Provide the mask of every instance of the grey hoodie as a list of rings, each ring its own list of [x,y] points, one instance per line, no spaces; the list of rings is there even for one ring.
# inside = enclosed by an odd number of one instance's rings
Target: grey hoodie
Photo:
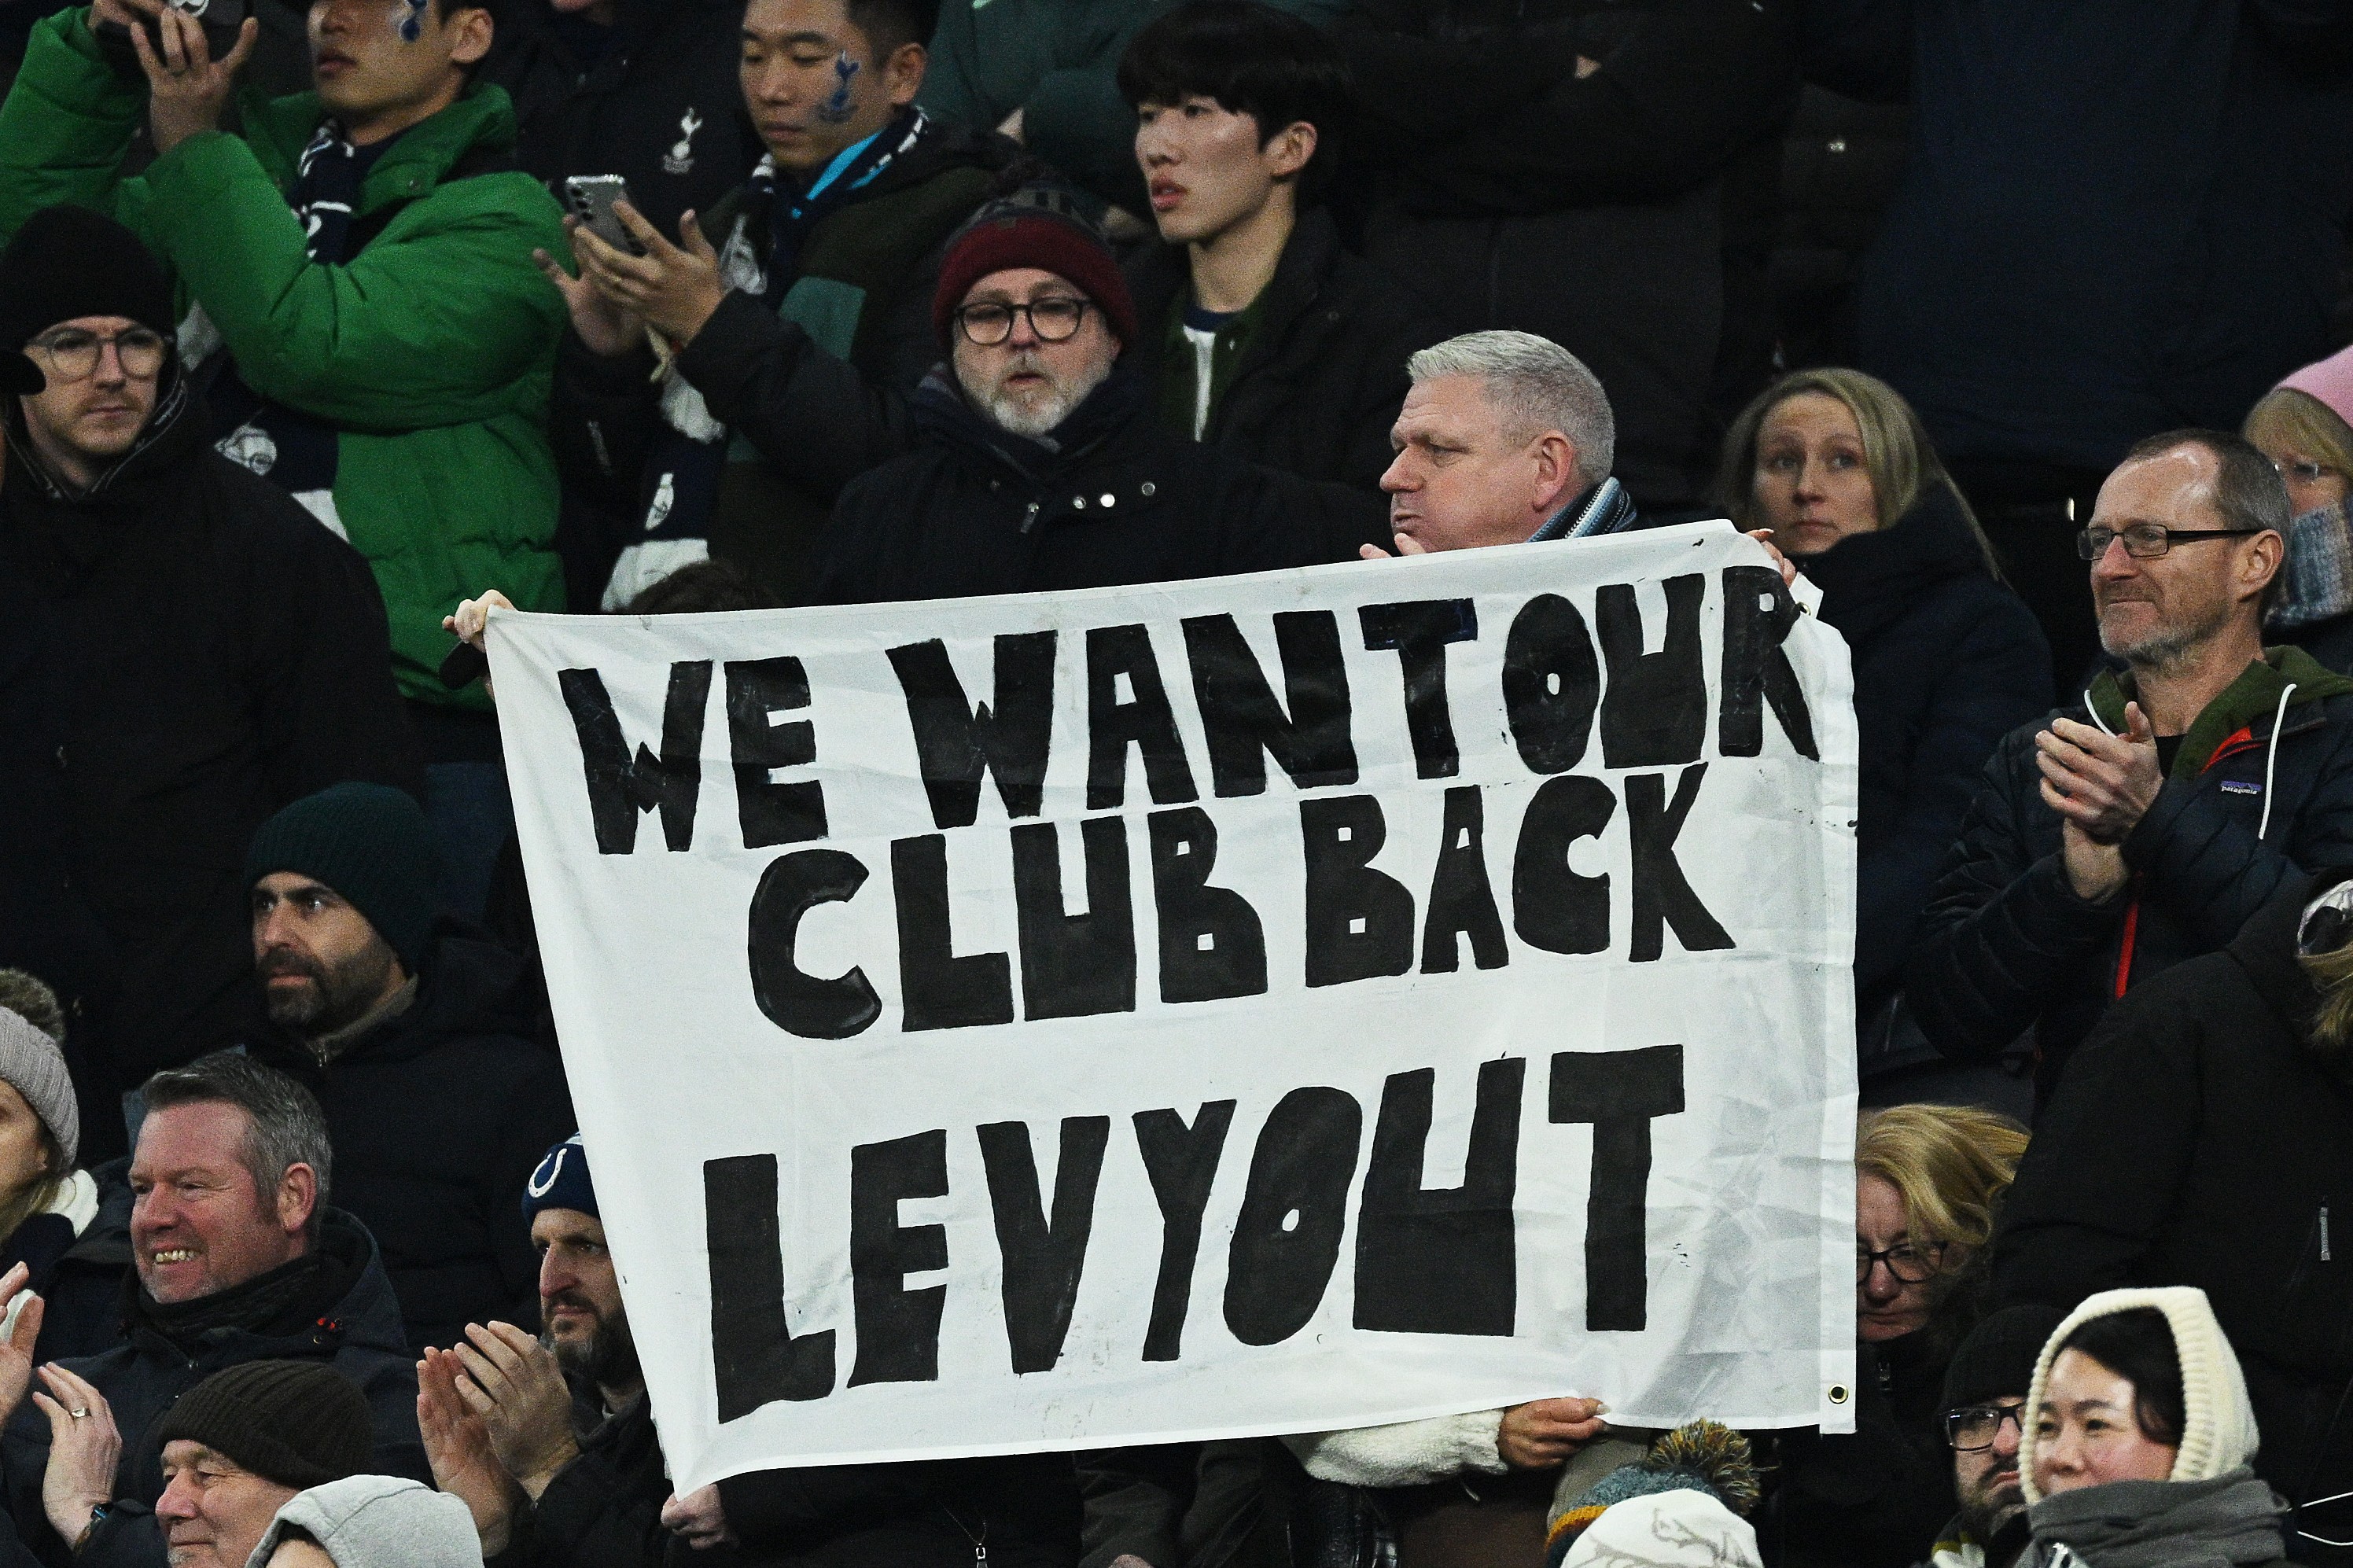
[[[247,1563],[247,1568],[264,1568],[279,1543],[292,1530],[310,1536],[333,1561],[337,1568],[484,1568],[479,1540],[469,1509],[458,1499],[405,1479],[362,1474],[301,1491],[281,1507]]]
[[[2284,1563],[2284,1507],[2266,1484],[2242,1465],[2213,1479],[2195,1481],[2119,1481],[2053,1494],[2030,1507],[2033,1542],[2018,1568],[2227,1568]]]

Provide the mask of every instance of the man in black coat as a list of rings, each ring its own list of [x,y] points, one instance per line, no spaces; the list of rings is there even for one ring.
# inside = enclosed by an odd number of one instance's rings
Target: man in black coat
[[[1140,331],[1126,355],[1152,389],[1158,415],[1166,427],[1248,460],[1312,479],[1374,487],[1390,462],[1389,427],[1408,387],[1407,358],[1444,333],[1381,269],[1346,252],[1324,199],[1343,151],[1339,136],[1352,110],[1345,66],[1331,39],[1310,23],[1251,0],[1193,0],[1145,26],[1120,63],[1120,88],[1140,117],[1135,149],[1163,244],[1144,248],[1125,267]]]
[[[2289,501],[2269,461],[2237,436],[2191,430],[2149,438],[2107,479],[2084,538],[2104,647],[2127,668],[2096,678],[2081,703],[2010,734],[1993,755],[1927,908],[1908,965],[1907,994],[1925,1035],[1950,1058],[1982,1059],[2034,1028],[2040,1099],[2047,1101],[2071,1053],[2115,999],[2173,964],[2221,947],[2300,868],[2353,861],[2353,685],[2294,647],[2263,648],[2260,618],[2280,565]]]
[[[521,1190],[521,1206],[539,1256],[538,1297],[544,1338],[536,1340],[510,1324],[473,1324],[458,1351],[427,1351],[420,1376],[420,1425],[438,1487],[465,1500],[483,1537],[486,1558],[498,1568],[658,1568],[674,1538],[660,1521],[670,1486],[583,1144],[575,1133],[547,1151]]]
[[[950,363],[933,371],[907,408],[922,444],[849,485],[835,510],[819,598],[826,603],[863,603],[1108,586],[1293,567],[1352,558],[1362,543],[1387,536],[1377,497],[1256,468],[1167,432],[1152,415],[1148,386],[1121,362],[1140,331],[1133,302],[1106,244],[1060,189],[1033,185],[981,210],[949,248],[934,300],[934,325]]]
[[[0,257],[0,344],[29,345],[47,388],[0,405],[11,459],[0,500],[0,600],[11,607],[0,640],[0,709],[31,708],[38,737],[13,736],[9,747],[49,757],[57,791],[33,790],[64,807],[69,878],[112,946],[112,1005],[88,992],[65,995],[85,1056],[118,1093],[152,1071],[234,1039],[244,998],[246,889],[237,879],[247,840],[272,810],[343,778],[415,784],[406,726],[391,680],[385,611],[364,561],[284,493],[210,451],[201,403],[175,359],[171,291],[159,267],[125,228],[83,208],[58,206],[34,216]],[[92,1155],[106,1158],[119,1117],[91,1117]],[[1,816],[40,808],[12,792]]]
[[[2004,1205],[1992,1258],[1997,1297],[2071,1309],[2088,1294],[2115,1288],[2188,1285],[2205,1289],[2243,1373],[2262,1436],[2255,1470],[2297,1505],[2353,1491],[2353,1418],[2345,1403],[2353,1381],[2353,1271],[2341,1252],[2353,1184],[2353,1043],[2344,1023],[2353,882],[2343,870],[2291,878],[2224,950],[2178,965],[2120,1001],[2080,1052],[2044,1112]],[[2296,1519],[2296,1527],[2341,1541],[2353,1509],[2341,1500]]]
[[[536,1259],[513,1196],[548,1143],[573,1123],[559,1061],[528,1039],[532,1020],[520,959],[482,939],[435,922],[431,829],[412,798],[382,785],[347,783],[285,806],[257,832],[246,861],[253,957],[269,1022],[249,1040],[254,1054],[307,1086],[321,1100],[339,1157],[338,1194],[378,1238],[415,1346],[452,1344],[469,1321],[527,1319],[535,1302]]]
[[[1450,332],[1516,328],[1561,343],[1598,374],[1617,408],[1621,434],[1617,474],[1647,512],[1693,505],[1728,415],[1769,378],[1772,335],[1767,260],[1778,230],[1780,131],[1795,109],[1799,88],[1795,33],[1788,0],[1363,0],[1338,35],[1364,106],[1365,163],[1376,172],[1365,251],[1415,292]]]
[[[0,1450],[9,1514],[26,1543],[51,1568],[166,1568],[166,1545],[153,1507],[164,1488],[157,1444],[145,1438],[166,1410],[216,1371],[260,1360],[324,1363],[349,1379],[365,1397],[375,1435],[374,1470],[393,1476],[429,1477],[417,1426],[417,1379],[391,1286],[368,1231],[348,1213],[326,1205],[333,1154],[317,1103],[299,1084],[244,1056],[222,1052],[153,1076],[142,1088],[148,1110],[132,1164],[133,1271],[123,1286],[124,1343],[94,1356],[40,1368],[38,1398],[9,1412]],[[32,1372],[18,1360],[5,1385],[21,1394]]]

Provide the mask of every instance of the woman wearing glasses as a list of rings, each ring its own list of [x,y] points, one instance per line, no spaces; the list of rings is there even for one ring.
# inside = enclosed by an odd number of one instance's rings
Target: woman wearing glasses
[[[1913,1104],[1866,1113],[1857,1130],[1856,1307],[1858,1341],[1855,1433],[1835,1437],[1809,1433],[1781,1439],[1777,1456],[1780,1483],[1760,1513],[1759,1533],[1779,1548],[1770,1558],[1783,1568],[1904,1568],[1923,1559],[1955,1507],[1951,1455],[1942,1426],[1945,1372],[1980,1311],[1987,1247],[1999,1207],[2028,1142],[2024,1130],[2005,1117],[1974,1108]]]
[[[1899,1009],[1900,971],[1921,910],[1971,799],[1985,761],[2004,733],[2045,713],[2052,704],[2049,649],[2032,613],[1999,577],[1989,545],[1912,410],[1891,386],[1853,370],[1798,372],[1765,390],[1737,419],[1727,436],[1717,498],[1740,529],[1771,529],[1774,542],[1824,594],[1820,616],[1849,643],[1860,737],[1859,874],[1855,972],[1867,1092],[1881,1103],[1915,1097],[1898,1085],[1926,1073],[1952,1074]]]
[[[2353,349],[2296,371],[2254,405],[2242,432],[2279,470],[2287,487],[2294,514],[2288,531],[2284,588],[2265,616],[2265,641],[2295,643],[2333,671],[2353,672],[2353,521],[2348,512],[2348,477],[2353,475]]]

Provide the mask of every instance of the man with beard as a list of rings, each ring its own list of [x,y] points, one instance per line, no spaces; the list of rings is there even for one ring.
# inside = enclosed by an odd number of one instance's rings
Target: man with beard
[[[671,1539],[660,1518],[670,1485],[582,1141],[576,1133],[548,1151],[523,1187],[522,1207],[541,1261],[538,1281],[543,1333],[536,1339],[511,1323],[471,1324],[455,1351],[428,1350],[419,1367],[418,1417],[438,1487],[467,1501],[480,1533],[485,1559],[502,1568],[562,1568],[592,1562],[599,1568],[659,1564]]]
[[[914,447],[848,485],[836,506],[819,600],[860,603],[1097,587],[1244,573],[1354,559],[1363,543],[1389,542],[1382,505],[1373,494],[1261,469],[1166,430],[1153,411],[1154,388],[1121,360],[1140,330],[1134,304],[1110,248],[1065,189],[1039,184],[986,205],[950,244],[933,302],[933,323],[948,363],[934,369],[903,410]]]
[[[293,803],[256,833],[247,861],[253,957],[269,1020],[248,1041],[254,1055],[305,1084],[319,1098],[336,1143],[341,1198],[375,1234],[401,1301],[412,1346],[450,1345],[468,1322],[518,1316],[531,1302],[535,1259],[512,1197],[547,1143],[573,1121],[559,1063],[528,1038],[533,1015],[520,960],[468,930],[435,921],[433,838],[423,812],[409,795],[379,784],[343,784]]]
[[[2301,870],[2353,863],[2353,681],[2327,670],[2296,647],[2263,647],[2262,615],[2275,592],[2291,506],[2277,470],[2237,435],[2190,429],[2142,441],[2105,481],[2078,549],[2088,563],[2103,647],[2126,668],[2094,678],[2080,703],[2011,733],[1994,754],[1926,910],[1909,963],[1907,994],[1923,1031],[1949,1058],[1983,1059],[2034,1028],[2040,1099],[2047,1099],[2072,1053],[2112,1001],[2166,968],[2228,943],[2251,915]]]
[[[1944,1386],[1944,1432],[1952,1452],[1958,1512],[1934,1545],[1926,1568],[2011,1568],[2028,1543],[2026,1504],[2021,1485],[2019,1456],[2027,1393],[2041,1350],[2066,1315],[2057,1308],[2021,1304],[1983,1319],[1960,1345],[1947,1371]]]

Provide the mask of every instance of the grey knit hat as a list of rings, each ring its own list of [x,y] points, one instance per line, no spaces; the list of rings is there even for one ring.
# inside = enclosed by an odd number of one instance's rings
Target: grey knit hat
[[[77,1099],[58,1042],[13,1010],[0,1006],[0,1077],[21,1095],[60,1146],[66,1169],[70,1171],[78,1159],[79,1129]]]

